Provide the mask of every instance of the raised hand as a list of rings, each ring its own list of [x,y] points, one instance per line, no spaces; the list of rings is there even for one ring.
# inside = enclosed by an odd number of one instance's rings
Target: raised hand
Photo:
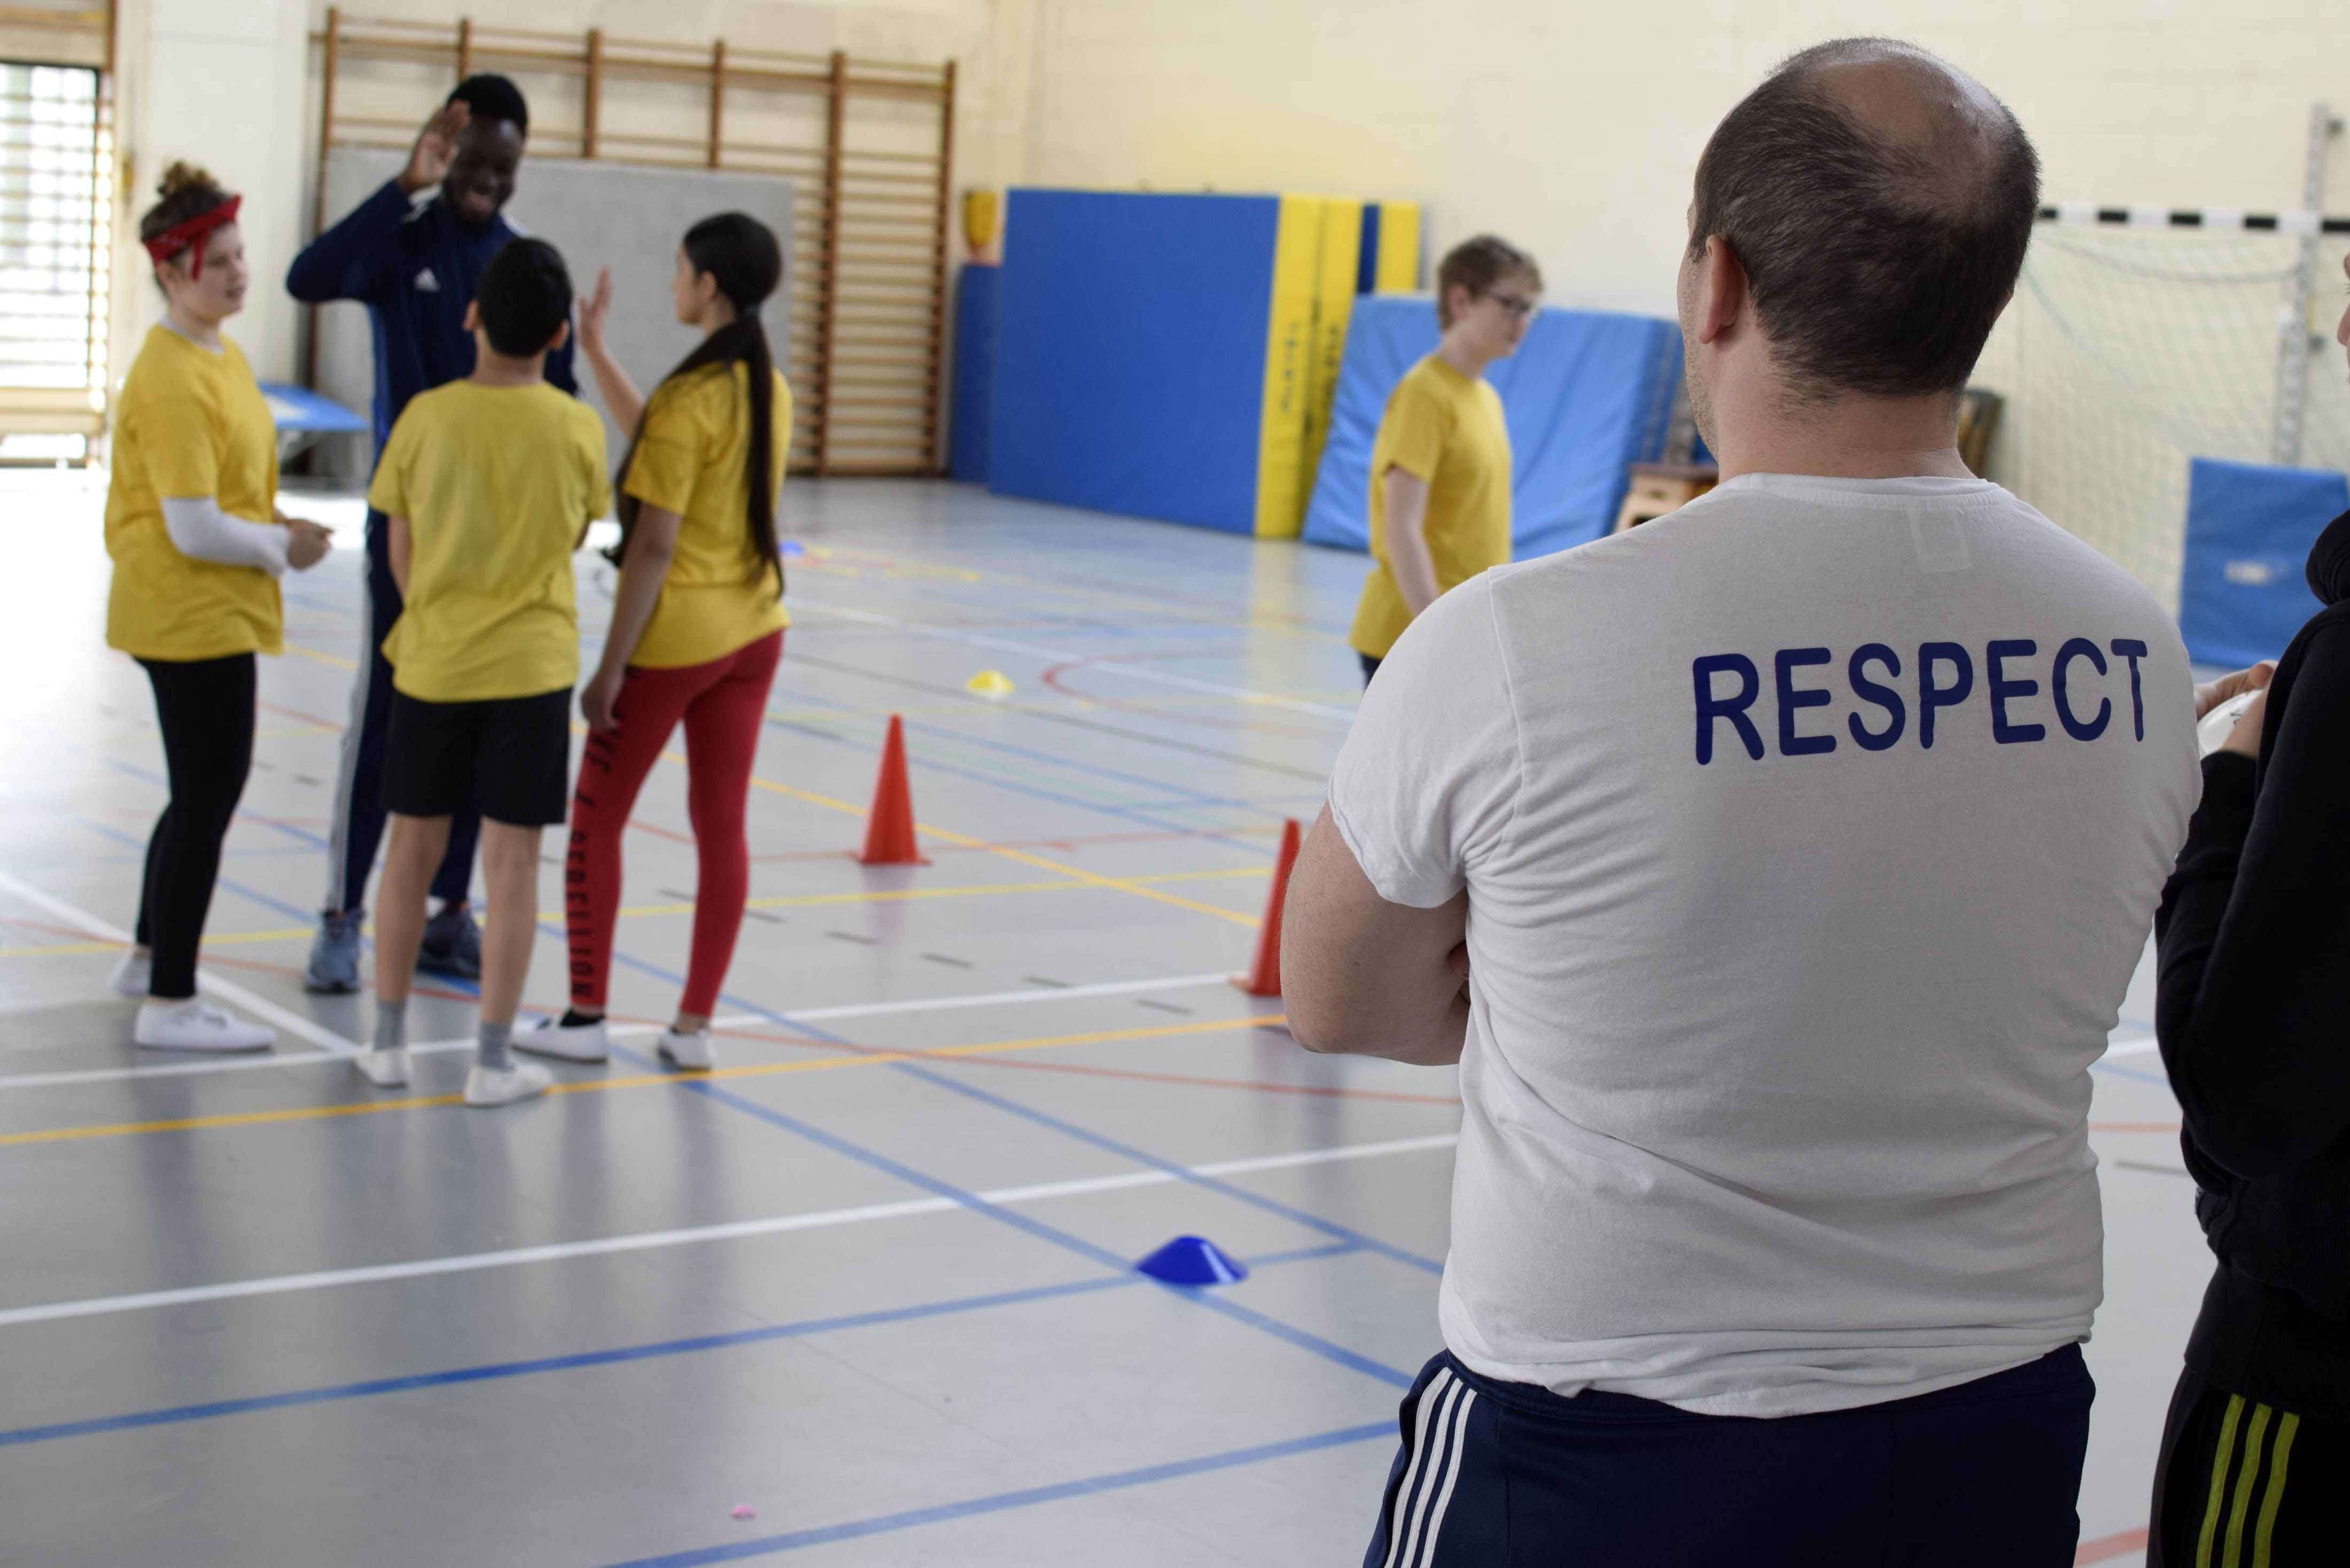
[[[613,296],[613,286],[608,266],[600,270],[592,296],[578,302],[577,316],[577,332],[582,350],[591,356],[601,357],[605,352],[604,327]]]
[[[458,139],[470,122],[471,111],[469,104],[460,100],[446,104],[425,123],[413,148],[407,166],[397,182],[404,194],[411,195],[441,182],[456,156]]]

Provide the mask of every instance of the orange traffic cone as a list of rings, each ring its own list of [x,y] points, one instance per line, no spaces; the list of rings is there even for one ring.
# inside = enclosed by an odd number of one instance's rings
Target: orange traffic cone
[[[1300,826],[1295,819],[1285,822],[1267,905],[1252,969],[1246,975],[1232,977],[1232,982],[1251,996],[1274,998],[1282,995],[1280,970],[1280,934],[1287,884],[1300,848]]]
[[[865,865],[926,864],[919,850],[900,716],[891,715],[863,847],[858,858]]]

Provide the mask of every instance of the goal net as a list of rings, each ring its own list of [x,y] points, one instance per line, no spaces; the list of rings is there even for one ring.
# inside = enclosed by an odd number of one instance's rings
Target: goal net
[[[2272,232],[2125,227],[2046,223],[2037,226],[2018,290],[1972,379],[2007,400],[1990,475],[2143,581],[2170,608],[2178,608],[2189,461],[2199,456],[2266,464],[2279,461],[2281,353],[2295,305],[2303,239]],[[2344,301],[2343,257],[2350,237],[2321,234],[2307,326],[2316,340],[2303,358],[2298,467],[2350,469],[2350,371],[2330,335]]]

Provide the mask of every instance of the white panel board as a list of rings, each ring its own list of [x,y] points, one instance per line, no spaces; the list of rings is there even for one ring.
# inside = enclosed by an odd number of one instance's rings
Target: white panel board
[[[683,232],[702,217],[726,211],[743,211],[771,225],[788,257],[792,244],[793,186],[777,177],[561,160],[525,160],[507,214],[517,229],[549,241],[562,253],[579,293],[590,291],[599,267],[612,270],[616,297],[607,333],[617,358],[646,392],[699,340],[696,331],[675,321],[669,286]],[[369,410],[373,390],[372,349],[365,306],[348,303],[326,306],[320,313],[317,389],[357,411]],[[337,148],[327,168],[327,211],[338,218],[400,171],[407,154],[388,149]],[[762,309],[779,361],[788,354],[788,283]],[[604,414],[615,462],[628,438],[613,423],[584,361],[577,366],[582,397]]]

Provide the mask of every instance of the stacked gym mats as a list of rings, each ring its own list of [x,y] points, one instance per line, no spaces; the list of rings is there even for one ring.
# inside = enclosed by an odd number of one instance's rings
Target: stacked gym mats
[[[1404,293],[1420,281],[1419,212],[1415,204],[1300,195],[1165,194],[1016,189],[1010,195],[1002,267],[966,266],[960,289],[953,473],[1003,494],[1250,535],[1365,548],[1364,495],[1371,441],[1393,384],[1438,341],[1432,301]],[[1521,557],[1566,547],[1604,533],[1622,496],[1628,463],[1659,456],[1680,375],[1679,336],[1671,322],[1616,314],[1551,311],[1538,317],[1517,358],[1492,367],[1515,449],[1516,538]]]

